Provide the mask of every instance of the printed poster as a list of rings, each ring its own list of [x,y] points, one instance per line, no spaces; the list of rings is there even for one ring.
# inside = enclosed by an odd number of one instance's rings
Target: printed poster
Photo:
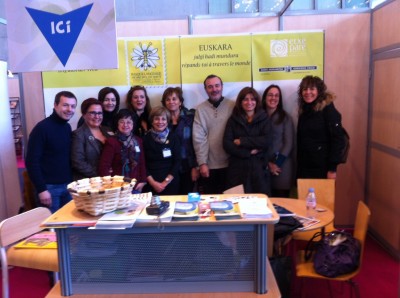
[[[310,31],[308,32],[279,32],[263,34],[254,34],[252,40],[253,66],[253,81],[297,80],[301,80],[305,75],[313,75],[323,78],[324,70],[323,71],[324,61],[324,31]]]
[[[251,66],[252,62],[251,55],[251,35],[230,35],[228,36],[193,36],[181,37],[181,62],[182,84],[190,84],[203,83],[205,77],[210,74],[216,74],[222,78],[226,82],[251,82]]]
[[[114,0],[84,0],[76,1],[60,0],[56,1],[46,0],[6,0],[7,35],[9,58],[9,68],[14,72],[50,71],[63,70],[104,69],[112,69],[118,67],[115,20]]]

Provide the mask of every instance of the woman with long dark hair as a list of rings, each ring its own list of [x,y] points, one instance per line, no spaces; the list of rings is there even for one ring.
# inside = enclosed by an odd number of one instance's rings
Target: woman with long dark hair
[[[151,124],[149,122],[149,116],[151,111],[151,107],[150,100],[145,87],[137,85],[132,87],[131,87],[127,94],[126,100],[126,104],[129,110],[135,113],[137,117],[134,133],[138,136],[143,137],[147,132],[150,128]]]
[[[294,145],[294,126],[293,121],[289,114],[283,109],[283,98],[281,88],[277,85],[270,85],[265,90],[262,97],[262,103],[263,109],[268,113],[272,128],[272,144],[269,148],[269,161],[268,163],[271,174],[271,197],[289,197],[291,187],[293,186],[294,178],[294,166],[292,157]]]
[[[224,150],[230,155],[226,184],[228,189],[238,185],[243,185],[245,193],[262,193],[270,195],[270,175],[268,169],[268,149],[270,145],[272,136],[271,136],[269,120],[267,115],[261,106],[261,102],[258,93],[252,87],[245,87],[239,93],[231,116],[228,120],[225,131],[223,141]]]

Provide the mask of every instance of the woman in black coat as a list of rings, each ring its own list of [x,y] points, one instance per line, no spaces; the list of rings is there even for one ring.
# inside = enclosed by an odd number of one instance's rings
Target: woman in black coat
[[[224,135],[223,144],[225,151],[230,154],[226,187],[229,188],[242,184],[246,193],[259,193],[270,194],[270,175],[268,169],[268,148],[271,143],[271,127],[269,123],[268,116],[262,108],[258,93],[252,87],[245,87],[239,92],[233,112],[227,123]]]
[[[297,129],[297,178],[307,178],[336,179],[336,171],[337,167],[340,162],[340,153],[343,149],[345,145],[344,140],[344,135],[341,123],[341,115],[336,109],[333,103],[335,96],[329,92],[323,80],[316,76],[307,76],[302,79],[298,89],[299,111],[299,117]]]

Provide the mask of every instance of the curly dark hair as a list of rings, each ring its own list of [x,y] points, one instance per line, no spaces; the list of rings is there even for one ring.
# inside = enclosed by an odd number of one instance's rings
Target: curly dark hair
[[[126,99],[126,104],[128,108],[129,109],[136,112],[132,104],[132,97],[134,92],[138,90],[142,90],[144,92],[146,100],[145,111],[143,112],[147,115],[149,115],[151,110],[151,107],[150,100],[145,87],[143,86],[136,85],[136,86],[131,87],[127,94]]]

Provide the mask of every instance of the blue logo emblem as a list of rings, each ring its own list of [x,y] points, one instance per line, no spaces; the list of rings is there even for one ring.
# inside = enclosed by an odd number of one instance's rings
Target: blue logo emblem
[[[26,7],[28,12],[55,53],[63,65],[66,65],[87,18],[94,3],[67,13],[60,15],[34,9]]]

